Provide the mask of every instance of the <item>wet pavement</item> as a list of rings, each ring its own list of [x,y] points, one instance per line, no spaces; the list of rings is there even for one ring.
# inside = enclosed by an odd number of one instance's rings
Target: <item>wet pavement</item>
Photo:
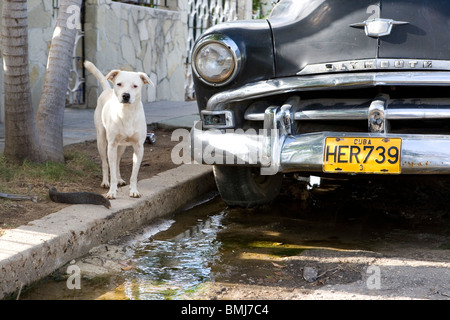
[[[285,179],[282,195],[272,205],[250,210],[227,208],[218,196],[210,195],[198,205],[178,213],[166,219],[160,219],[139,232],[95,248],[86,256],[62,268],[50,277],[22,293],[20,299],[132,299],[149,300],[172,299],[284,299],[450,299],[450,223],[448,191],[450,187],[450,179],[446,177],[348,180],[322,179],[319,186],[311,187],[305,180]],[[72,273],[74,268],[79,271],[79,289],[73,289],[77,273]]]

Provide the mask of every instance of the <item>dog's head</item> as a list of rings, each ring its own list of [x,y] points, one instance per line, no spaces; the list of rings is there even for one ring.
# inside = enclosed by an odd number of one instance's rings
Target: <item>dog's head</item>
[[[112,82],[114,86],[113,90],[118,99],[120,103],[127,104],[133,104],[140,100],[142,86],[149,84],[155,86],[150,79],[147,74],[140,72],[133,72],[117,70],[112,70],[106,75],[106,79]]]

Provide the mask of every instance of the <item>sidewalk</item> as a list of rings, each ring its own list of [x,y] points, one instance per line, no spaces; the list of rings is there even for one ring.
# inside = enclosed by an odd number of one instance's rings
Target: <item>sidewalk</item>
[[[194,121],[199,120],[197,105],[195,101],[190,102],[178,101],[157,101],[143,104],[146,116],[146,120],[148,124],[157,123],[160,128],[192,128]],[[78,109],[66,108],[64,118],[63,139],[64,145],[67,145],[96,139],[96,132],[94,124],[94,109]],[[5,133],[4,123],[0,123],[0,153],[4,151]]]

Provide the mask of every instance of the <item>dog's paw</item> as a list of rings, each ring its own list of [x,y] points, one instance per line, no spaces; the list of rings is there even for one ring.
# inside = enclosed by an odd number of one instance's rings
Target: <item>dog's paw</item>
[[[143,195],[140,193],[136,190],[130,190],[129,196],[133,198],[139,198]]]
[[[116,192],[108,192],[105,197],[108,199],[115,199],[116,197]]]
[[[102,181],[104,182],[101,183],[101,187],[104,188],[109,188],[110,186],[109,182]]]
[[[123,179],[119,179],[118,182],[118,184],[116,185],[121,186],[125,186],[127,184]]]

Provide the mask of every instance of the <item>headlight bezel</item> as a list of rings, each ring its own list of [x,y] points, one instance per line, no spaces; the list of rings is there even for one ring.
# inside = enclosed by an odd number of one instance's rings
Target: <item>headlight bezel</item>
[[[208,85],[216,87],[217,86],[224,86],[228,84],[233,80],[234,80],[240,69],[241,63],[242,58],[241,53],[236,43],[232,39],[227,36],[218,34],[211,34],[213,35],[208,35],[200,39],[196,44],[193,50],[191,62],[193,71],[196,77],[203,82]],[[201,50],[211,44],[218,44],[224,47],[228,52],[231,56],[233,61],[233,69],[229,76],[222,80],[218,81],[214,81],[209,79],[198,70],[197,61],[197,57]]]

